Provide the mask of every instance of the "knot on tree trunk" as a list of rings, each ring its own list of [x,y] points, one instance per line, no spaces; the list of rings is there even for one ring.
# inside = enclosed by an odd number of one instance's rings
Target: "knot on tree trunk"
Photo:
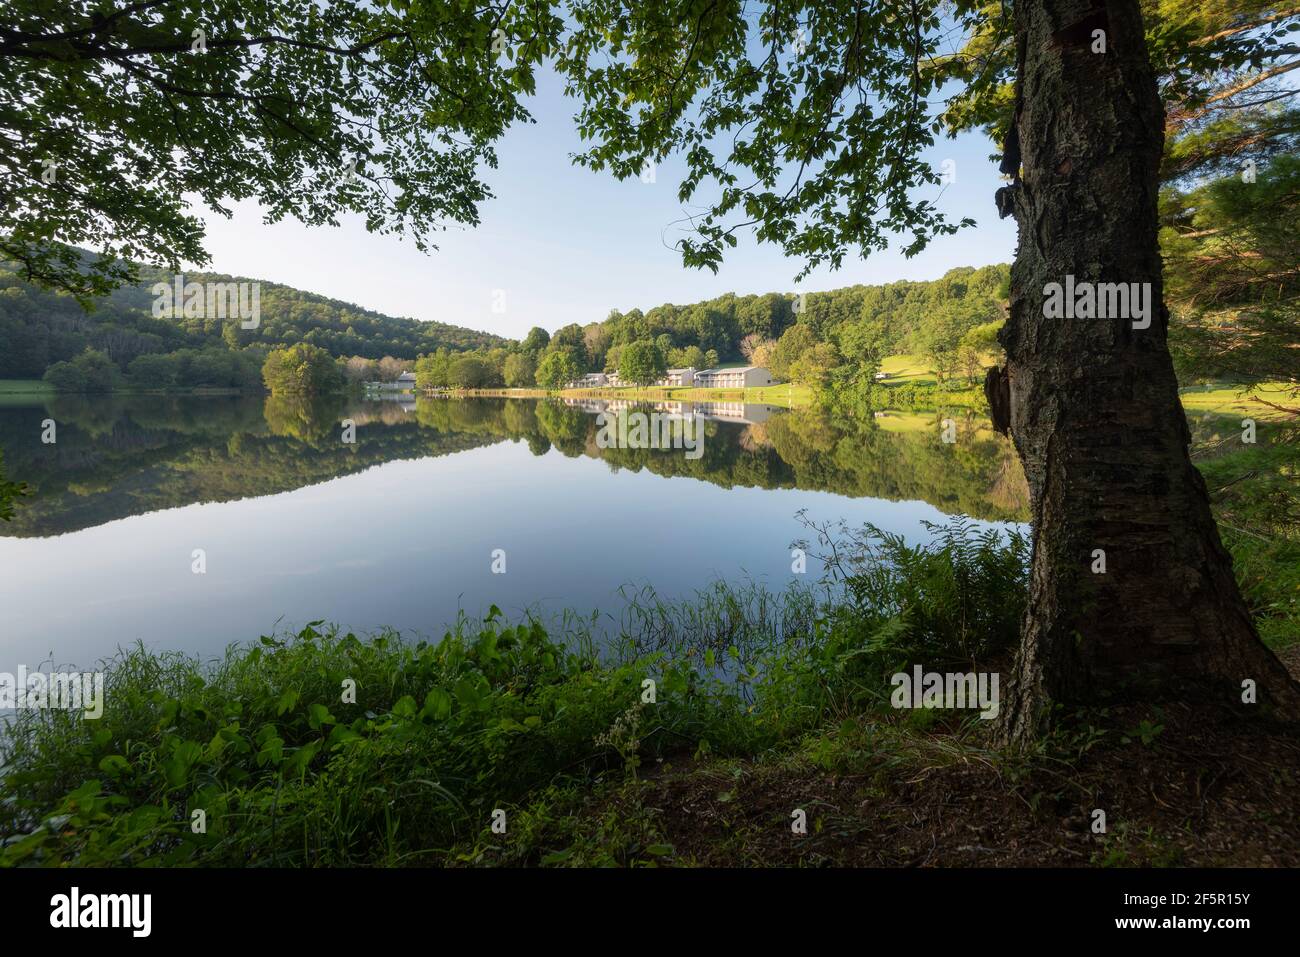
[[[995,193],[995,203],[1000,219],[1004,219],[1015,213],[1015,199],[1017,184],[1013,184],[998,189]]]
[[[1010,427],[1010,401],[1009,376],[1006,368],[994,366],[986,374],[984,385],[984,393],[989,406],[993,427],[995,431],[1001,434],[1008,434]]]

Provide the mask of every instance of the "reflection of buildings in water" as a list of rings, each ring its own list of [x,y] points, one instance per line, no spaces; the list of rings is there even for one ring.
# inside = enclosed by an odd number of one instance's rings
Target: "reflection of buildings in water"
[[[765,422],[770,418],[773,407],[768,405],[737,402],[701,402],[695,404],[696,413],[702,417],[708,419],[746,424],[757,424]]]
[[[417,407],[417,401],[415,395],[411,393],[391,392],[371,394],[364,397],[369,401],[381,402],[397,407],[406,412],[414,412]]]
[[[722,402],[652,401],[624,399],[599,400],[595,399],[563,398],[562,402],[568,407],[577,408],[590,414],[607,413],[617,413],[639,409],[664,414],[671,418],[691,419],[696,418],[745,424],[758,424],[768,421],[776,407],[764,404],[737,402]]]
[[[577,408],[587,413],[596,414],[607,410],[608,404],[605,400],[565,398],[561,400],[566,407]]]

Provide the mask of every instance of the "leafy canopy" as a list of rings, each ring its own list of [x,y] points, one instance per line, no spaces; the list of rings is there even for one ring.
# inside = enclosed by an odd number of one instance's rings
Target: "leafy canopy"
[[[918,67],[938,52],[939,4],[861,6],[839,0],[800,5],[676,0],[643,5],[600,0],[475,5],[461,0],[384,0],[367,6],[341,0],[152,0],[116,7],[99,0],[72,0],[53,8],[42,0],[14,0],[0,37],[0,132],[8,144],[0,159],[0,254],[24,263],[28,276],[88,298],[130,277],[130,266],[113,257],[205,264],[201,224],[184,204],[187,193],[226,216],[233,201],[257,199],[271,222],[290,216],[310,224],[335,224],[342,213],[359,213],[372,231],[407,233],[424,250],[430,233],[448,222],[475,224],[478,204],[490,195],[479,174],[495,165],[493,143],[511,123],[531,119],[520,98],[534,90],[534,72],[545,60],[559,70],[578,103],[577,129],[592,144],[574,160],[625,178],[679,150],[689,165],[678,194],[696,215],[679,245],[686,264],[714,268],[744,228],[812,266],[841,263],[849,248],[883,249],[891,233],[907,234],[907,253],[958,227],[937,211],[930,190],[912,191],[938,178],[918,156],[940,128],[927,115],[937,78]],[[61,243],[89,245],[109,255],[91,264]]]
[[[618,370],[621,380],[639,385],[646,385],[656,381],[663,376],[666,370],[666,359],[663,353],[653,341],[641,340],[629,344],[621,351]]]
[[[269,353],[263,366],[263,379],[267,389],[273,394],[299,394],[314,395],[338,391],[343,386],[343,378],[329,352],[304,342],[285,349],[276,349]]]
[[[572,0],[570,10],[576,26],[557,61],[571,95],[579,99],[578,130],[592,145],[574,158],[579,164],[626,178],[678,151],[689,168],[679,190],[679,200],[696,214],[679,245],[685,264],[716,269],[739,231],[753,226],[758,240],[775,243],[805,264],[800,277],[823,262],[839,267],[850,248],[884,249],[891,234],[910,234],[903,251],[913,255],[932,238],[973,222],[952,223],[934,206],[938,191],[914,191],[915,185],[939,183],[937,173],[919,158],[941,127],[929,118],[927,98],[937,90],[937,77],[919,66],[937,53],[941,26],[938,3],[864,5],[843,0],[783,4],[670,0],[648,4],[600,0]]]
[[[128,266],[101,260],[83,277],[75,252],[50,242],[89,244],[116,256],[204,263],[200,223],[183,206],[186,193],[227,215],[232,201],[255,198],[271,218],[333,224],[342,212],[360,213],[371,231],[409,233],[421,249],[446,222],[475,224],[496,140],[512,122],[531,120],[523,102],[543,64],[562,74],[585,145],[574,162],[626,179],[676,153],[687,163],[678,194],[686,212],[678,245],[686,265],[715,269],[746,229],[811,268],[884,247],[898,235],[908,255],[972,220],[952,221],[937,208],[939,176],[920,156],[940,133],[981,127],[1000,134],[1009,120],[1013,64],[1009,4],[986,2],[864,4],[843,0],[743,3],[739,0],[525,0],[478,5],[461,0],[384,0],[364,6],[341,0],[146,0],[131,4],[73,0],[53,8],[42,0],[12,0],[8,24],[0,28],[0,184],[0,253],[22,261],[32,275],[82,294],[103,290]],[[1255,1],[1145,0],[1149,48],[1185,148],[1181,170],[1216,161],[1233,147],[1295,126],[1288,116],[1254,109],[1285,98],[1274,82],[1295,67],[1297,10]],[[1193,135],[1215,116],[1229,125],[1242,96],[1252,97],[1232,139],[1226,130],[1198,153]],[[45,159],[54,162],[54,180],[44,181]]]
[[[359,214],[370,231],[405,233],[423,250],[445,222],[477,224],[477,204],[489,196],[478,170],[496,165],[492,144],[513,121],[530,119],[519,97],[534,89],[533,66],[560,28],[549,4],[525,1],[486,10],[464,0],[384,0],[366,5],[346,0],[118,0],[7,0],[0,39],[0,255],[22,263],[29,278],[71,291],[84,301],[132,277],[127,259],[205,264],[201,221],[187,208],[187,193],[227,217],[233,202],[255,198],[271,223],[290,216],[308,224],[336,224],[341,213]],[[87,263],[70,245],[91,245],[107,255]],[[494,30],[509,48],[494,52]]]
[[[562,348],[545,354],[536,368],[535,378],[537,385],[550,389],[559,388],[583,375],[582,365],[572,350]]]

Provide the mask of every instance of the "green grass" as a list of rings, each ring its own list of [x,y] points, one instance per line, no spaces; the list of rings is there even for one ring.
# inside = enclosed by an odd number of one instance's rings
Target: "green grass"
[[[1242,386],[1220,383],[1185,387],[1179,390],[1182,403],[1187,411],[1228,415],[1246,415],[1265,420],[1283,419],[1286,414],[1270,407],[1257,399],[1293,407],[1297,404],[1295,384],[1280,382],[1263,383],[1248,396]],[[889,378],[880,381],[879,385],[892,389],[912,384],[919,386],[937,386],[937,379],[933,367],[925,357],[913,354],[901,354],[883,358],[879,371],[889,374]]]
[[[0,396],[6,395],[41,396],[51,395],[55,392],[52,387],[40,379],[0,379]]]
[[[1256,419],[1273,420],[1285,418],[1287,414],[1257,400],[1261,399],[1277,404],[1293,407],[1297,405],[1296,393],[1297,385],[1281,382],[1262,383],[1249,396],[1241,386],[1216,384],[1188,387],[1180,390],[1181,403],[1187,411],[1208,412],[1226,415],[1248,415]]]

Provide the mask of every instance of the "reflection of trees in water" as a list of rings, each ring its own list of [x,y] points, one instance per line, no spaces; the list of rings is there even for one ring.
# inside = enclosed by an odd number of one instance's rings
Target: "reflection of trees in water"
[[[594,446],[594,417],[576,408],[553,402],[541,402],[535,412],[539,429],[552,446],[568,457],[578,457],[586,452],[589,436]]]
[[[762,423],[753,423],[745,426],[741,431],[739,438],[739,442],[742,449],[752,452],[771,445],[767,430],[767,422]]]
[[[47,404],[50,415],[57,423],[73,423],[84,432],[97,437],[109,436],[124,412],[127,402],[124,397],[112,393],[94,396],[70,395],[58,395]]]
[[[697,459],[687,459],[684,449],[600,448],[596,441],[596,411],[552,401],[473,399],[421,399],[419,417],[422,424],[441,429],[472,428],[477,432],[527,440],[536,455],[554,447],[566,455],[599,458],[619,468],[650,471],[665,476],[693,477],[724,487],[796,488],[830,491],[850,496],[924,500],[943,509],[990,519],[1027,520],[1027,487],[1011,442],[993,432],[987,420],[964,412],[955,414],[956,443],[944,444],[940,434],[942,413],[913,413],[896,417],[902,431],[885,430],[871,416],[846,422],[812,409],[775,413],[762,422],[705,421],[703,454]]]
[[[87,528],[130,515],[201,502],[227,501],[282,492],[321,482],[392,460],[431,457],[482,446],[494,439],[422,428],[410,411],[387,425],[393,414],[379,403],[301,402],[298,397],[206,397],[136,396],[117,396],[112,403],[55,401],[46,406],[0,409],[0,440],[11,476],[21,476],[33,490],[0,535],[49,535]],[[39,441],[40,421],[49,415],[58,421],[58,442],[47,446]],[[343,444],[340,419],[348,416],[358,423],[355,445]]]
[[[347,409],[347,417],[352,419],[359,428],[370,424],[393,425],[406,424],[414,419],[414,410],[411,406],[392,401],[374,401]]]
[[[1010,444],[976,417],[959,417],[956,444],[941,442],[938,414],[898,416],[889,431],[869,417],[844,422],[813,410],[773,413],[763,422],[704,421],[702,455],[691,460],[684,449],[600,449],[594,412],[552,401],[508,399],[420,399],[414,410],[394,402],[345,402],[338,397],[279,396],[263,398],[131,396],[55,399],[48,406],[0,410],[0,448],[4,448],[10,478],[32,485],[33,497],[24,500],[6,534],[39,535],[84,528],[128,515],[198,502],[231,500],[291,490],[388,461],[449,454],[502,440],[523,440],[538,457],[554,448],[569,457],[598,458],[617,468],[642,469],[667,477],[691,477],[723,487],[792,488],[828,491],[850,496],[925,500],[945,510],[991,519],[1026,519],[1025,480]],[[40,421],[48,415],[60,423],[57,445],[39,443]],[[357,425],[354,446],[342,443],[341,420],[350,417]]]
[[[993,481],[987,493],[989,501],[1009,514],[1027,518],[1029,513],[1029,492],[1022,465],[1015,454],[1003,454],[999,456]]]
[[[347,403],[343,396],[336,395],[280,394],[266,395],[264,410],[265,421],[274,435],[296,438],[312,446],[320,446],[325,443],[341,441],[340,421]]]
[[[537,419],[537,402],[532,400],[518,400],[512,399],[504,401],[503,408],[503,424],[507,431],[515,436],[530,436],[541,431]],[[549,448],[548,442],[545,448]]]
[[[795,469],[797,487],[822,489],[847,495],[926,501],[950,513],[961,512],[986,519],[1027,520],[1027,489],[1011,442],[993,432],[986,419],[953,416],[958,427],[954,444],[941,441],[941,415],[919,417],[922,421],[900,432],[879,428],[873,420],[859,419],[845,426],[813,411],[801,411],[775,417],[768,422],[768,434],[779,457]]]

